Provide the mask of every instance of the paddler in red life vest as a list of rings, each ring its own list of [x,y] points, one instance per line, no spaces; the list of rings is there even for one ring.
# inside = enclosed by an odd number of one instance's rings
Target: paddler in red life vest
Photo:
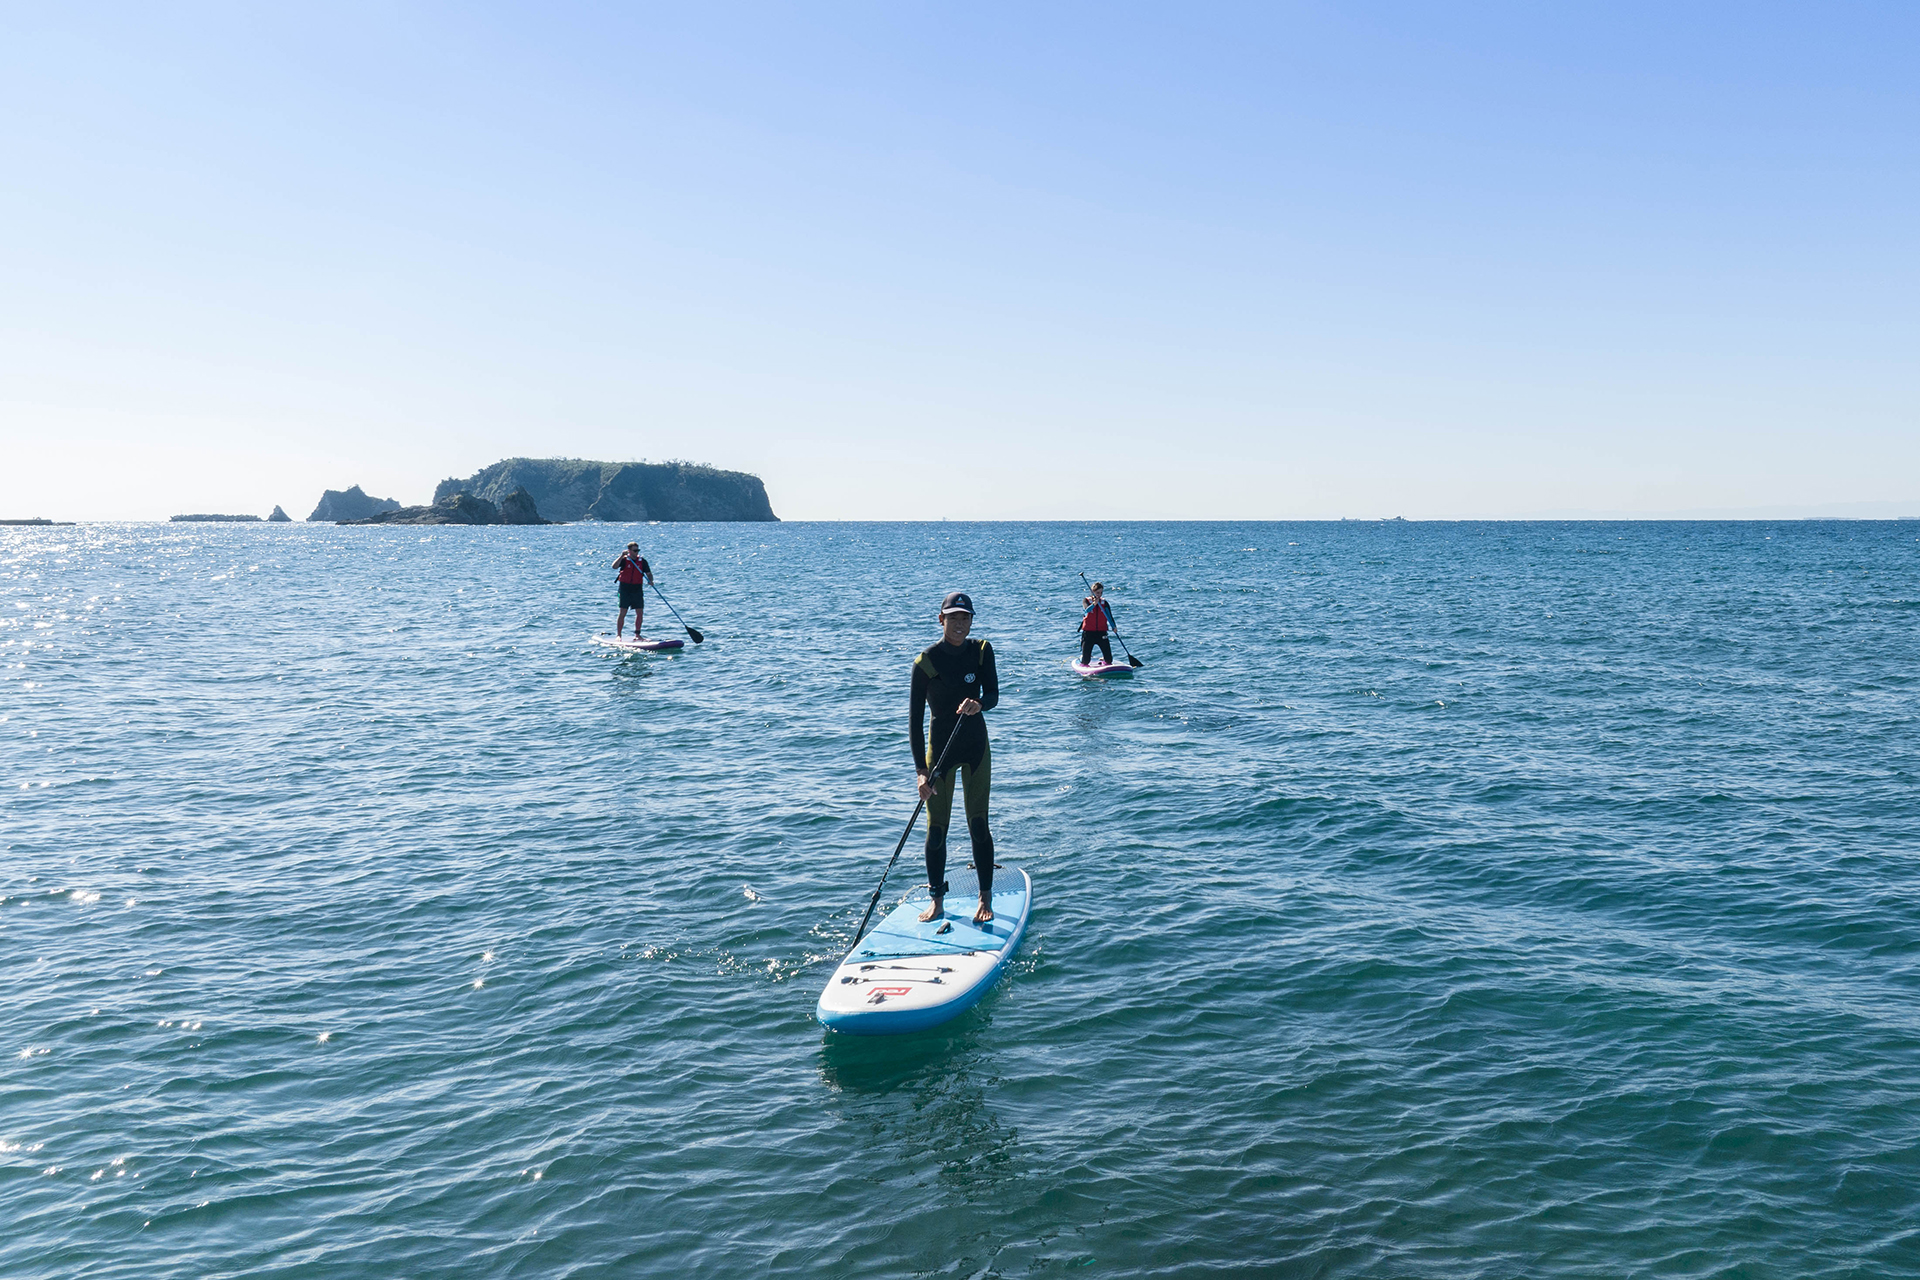
[[[1096,644],[1101,649],[1106,665],[1114,663],[1108,633],[1114,624],[1113,613],[1103,597],[1103,583],[1094,582],[1087,597],[1082,600],[1086,610],[1081,625],[1081,665],[1090,664],[1092,651]]]
[[[653,584],[653,576],[647,560],[640,555],[637,542],[630,542],[625,551],[614,563],[617,573],[619,608],[615,637],[621,637],[628,608],[633,608],[635,620],[635,640],[642,640],[642,624],[644,608],[644,584]]]
[[[972,919],[981,925],[992,920],[991,894],[994,866],[994,845],[988,822],[991,758],[983,713],[998,702],[998,684],[993,649],[985,640],[969,640],[974,608],[967,593],[955,591],[945,597],[939,614],[943,635],[914,659],[910,685],[910,741],[921,799],[925,801],[928,820],[925,855],[932,904],[919,918],[927,922],[941,917],[946,891],[947,836],[957,778],[964,789],[964,809],[979,888],[979,905]],[[931,712],[931,742],[923,733],[923,716]],[[935,777],[931,769],[944,758],[942,773]]]

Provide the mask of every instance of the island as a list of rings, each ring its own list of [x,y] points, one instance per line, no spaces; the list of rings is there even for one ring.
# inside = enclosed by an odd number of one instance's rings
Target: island
[[[439,499],[433,505],[401,508],[380,512],[365,518],[336,522],[347,525],[545,525],[556,523],[542,517],[524,486],[507,495],[498,505],[467,492],[458,492]]]
[[[0,519],[0,526],[42,526],[71,525],[75,523],[71,521],[56,521],[42,517],[32,518],[14,518]]]
[[[361,520],[382,513],[400,509],[401,505],[396,499],[370,497],[356,484],[345,491],[327,489],[307,521],[312,522],[328,522],[341,523]]]
[[[524,489],[543,514],[555,521],[641,522],[646,521],[776,521],[762,481],[754,475],[685,462],[621,463],[576,459],[515,457],[498,462],[467,478],[444,480],[435,491],[436,502],[463,492],[498,504],[515,489]]]
[[[174,523],[189,522],[259,522],[261,517],[250,514],[212,514],[201,513],[170,516],[169,521]]]
[[[268,522],[291,522],[291,519],[279,504],[276,504],[271,513],[267,518]]]

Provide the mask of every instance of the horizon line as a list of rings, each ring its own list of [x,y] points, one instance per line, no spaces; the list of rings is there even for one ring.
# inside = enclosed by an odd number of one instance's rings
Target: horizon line
[[[1881,523],[1920,522],[1920,504],[1914,504],[1915,513],[1898,515],[1832,514],[1585,514],[1505,516],[1273,517],[941,517],[910,519],[845,517],[778,519],[771,521],[686,521],[664,520],[626,521],[552,521],[544,526],[496,526],[522,528],[597,525],[620,527],[684,524],[901,524],[1223,524],[1660,524],[1821,522],[1832,523]],[[341,526],[341,522],[304,520],[272,521],[263,517],[201,521],[166,518],[98,518],[67,520],[33,517],[0,520],[0,528],[44,528],[107,525],[243,524]]]

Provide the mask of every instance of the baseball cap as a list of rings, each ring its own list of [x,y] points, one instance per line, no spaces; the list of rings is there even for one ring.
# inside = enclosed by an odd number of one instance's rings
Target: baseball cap
[[[967,593],[959,591],[947,593],[944,599],[940,611],[941,616],[957,612],[972,615],[974,610],[970,597]]]

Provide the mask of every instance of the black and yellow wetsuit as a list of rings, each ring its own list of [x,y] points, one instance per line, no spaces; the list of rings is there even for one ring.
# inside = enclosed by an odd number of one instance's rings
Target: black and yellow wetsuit
[[[993,869],[993,842],[988,823],[991,759],[983,713],[961,718],[956,711],[960,702],[970,697],[979,700],[983,712],[998,704],[998,685],[993,650],[985,640],[970,639],[956,647],[939,640],[915,658],[910,691],[910,739],[917,772],[925,773],[940,759],[950,735],[959,733],[927,805],[926,861],[929,885],[939,893],[945,892],[946,845],[956,774],[964,790],[964,806],[974,861],[983,894],[990,895]],[[923,713],[931,708],[932,741],[928,744],[923,732]]]

